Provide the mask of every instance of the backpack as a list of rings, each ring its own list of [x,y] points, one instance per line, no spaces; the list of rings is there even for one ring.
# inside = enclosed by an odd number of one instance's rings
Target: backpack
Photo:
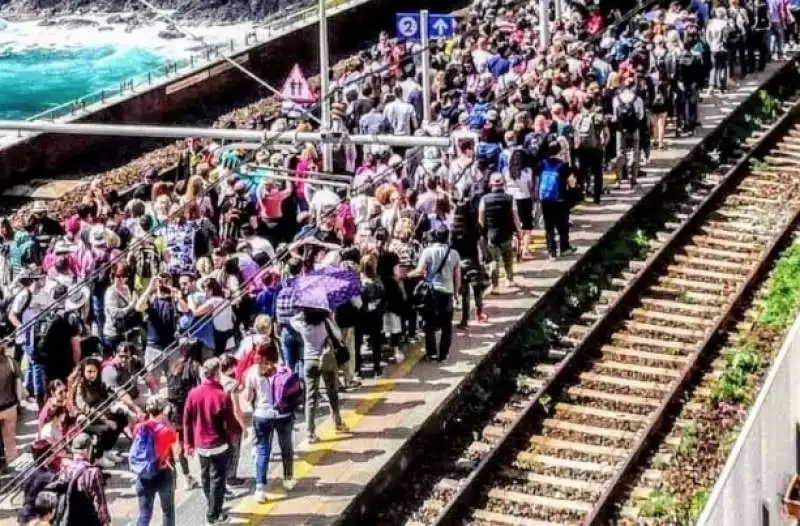
[[[80,490],[76,487],[78,478],[83,474],[86,469],[91,469],[91,465],[81,470],[76,472],[68,482],[61,480],[54,481],[46,486],[45,490],[56,494],[57,500],[53,518],[51,522],[52,526],[102,526],[92,500],[86,492]]]
[[[538,200],[544,202],[559,201],[561,198],[559,176],[560,170],[563,164],[561,161],[553,159],[547,159],[542,162],[543,169],[539,178],[539,184],[537,190],[537,196]]]
[[[469,126],[472,128],[481,128],[484,126],[486,119],[486,115],[489,109],[489,102],[476,102],[473,106],[469,115]]]
[[[336,211],[335,225],[335,229],[340,235],[345,244],[351,243],[354,241],[356,233],[356,226],[353,215],[351,205],[342,203],[338,207]]]
[[[184,363],[184,366],[175,375],[172,370],[167,377],[167,398],[177,409],[182,409],[191,389],[200,383],[199,367],[192,363]],[[188,371],[184,368],[189,367]]]
[[[158,271],[158,260],[154,243],[146,239],[139,243],[133,254],[133,264],[135,275],[144,279],[149,279],[157,275]]]
[[[105,251],[100,254],[92,253],[93,260],[87,275],[92,276],[90,287],[92,295],[102,297],[106,290],[111,284],[111,269],[109,264],[109,256]]]
[[[633,99],[627,102],[622,101],[622,99],[618,98],[618,110],[617,117],[620,129],[630,132],[635,131],[639,125],[639,120],[636,114],[635,104],[636,98]]]
[[[303,396],[303,386],[299,376],[286,366],[279,366],[270,383],[272,391],[273,404],[276,410],[281,414],[292,414],[298,406]]]
[[[33,344],[34,342],[33,357],[38,364],[44,364],[48,356],[48,351],[52,344],[51,333],[54,326],[62,317],[58,312],[50,310],[37,317],[33,330]]]
[[[535,132],[528,135],[525,142],[525,147],[528,153],[530,159],[534,165],[546,157],[545,147],[549,144],[550,134],[543,132]]]
[[[600,133],[596,125],[595,113],[582,113],[576,126],[576,147],[587,149],[597,149],[601,147]]]
[[[695,55],[689,51],[685,51],[678,56],[678,65],[682,68],[687,69],[693,67],[695,64]]]
[[[131,471],[141,479],[149,480],[155,477],[159,471],[159,460],[156,453],[155,443],[157,426],[149,425],[145,423],[138,426],[131,445],[129,453],[129,466]]]

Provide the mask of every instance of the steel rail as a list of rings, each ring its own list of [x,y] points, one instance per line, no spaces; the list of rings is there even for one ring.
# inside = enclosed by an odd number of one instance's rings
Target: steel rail
[[[615,329],[644,290],[667,265],[676,251],[682,247],[702,222],[730,193],[747,173],[749,161],[779,141],[800,113],[800,103],[796,103],[756,141],[755,145],[726,173],[722,180],[689,216],[647,260],[642,271],[628,283],[611,304],[605,315],[594,322],[579,345],[562,360],[535,395],[530,398],[500,439],[465,479],[432,524],[436,526],[447,526],[458,524],[458,520],[470,507],[492,473],[508,451],[512,449],[521,430],[532,423],[541,412],[543,397],[557,395],[563,386],[568,383],[575,373]],[[774,256],[791,234],[794,226],[800,219],[799,207],[763,252],[759,263],[752,271],[715,322],[701,346],[690,357],[688,364],[674,382],[671,390],[654,413],[614,476],[605,485],[603,492],[585,521],[585,525],[604,525],[613,502],[626,479],[652,441],[661,432],[665,416],[679,398],[709,345],[713,343],[740,303],[757,284],[759,278],[768,270]]]

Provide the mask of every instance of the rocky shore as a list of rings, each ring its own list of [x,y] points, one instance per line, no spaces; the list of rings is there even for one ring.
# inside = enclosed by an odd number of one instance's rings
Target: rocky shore
[[[130,28],[151,22],[154,16],[137,0],[0,0],[0,17],[12,21],[33,20],[43,20],[43,25],[55,25],[70,24],[70,27],[96,26],[101,24],[94,19],[100,15],[107,15],[106,25],[123,24]],[[286,3],[297,4],[311,3],[307,1],[288,2],[276,0],[152,0],[151,3],[161,9],[173,11],[173,16],[179,20],[189,20],[193,22],[212,22],[216,25],[246,21],[258,21],[278,12],[279,8],[283,9]]]

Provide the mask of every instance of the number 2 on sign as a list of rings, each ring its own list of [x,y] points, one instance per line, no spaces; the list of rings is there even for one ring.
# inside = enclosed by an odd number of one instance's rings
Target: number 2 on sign
[[[406,18],[408,19],[403,20],[403,28],[405,33],[407,34],[411,34],[414,32],[415,28],[415,21],[414,23],[413,19],[410,19]]]

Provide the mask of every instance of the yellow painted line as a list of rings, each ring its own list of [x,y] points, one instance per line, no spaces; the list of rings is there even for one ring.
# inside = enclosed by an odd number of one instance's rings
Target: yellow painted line
[[[391,391],[398,380],[408,376],[424,354],[423,346],[419,345],[413,351],[409,353],[404,361],[396,366],[385,379],[380,380],[374,384],[366,386],[364,398],[352,409],[342,411],[342,418],[347,427],[352,431],[356,431],[358,425],[365,416],[380,403],[385,400],[385,394]],[[294,477],[298,482],[308,474],[312,468],[334,451],[330,446],[336,442],[339,435],[335,429],[331,420],[326,420],[318,429],[319,442],[312,444],[308,444],[307,451],[294,461]],[[231,511],[236,514],[247,515],[249,519],[247,523],[251,525],[257,524],[269,515],[275,505],[287,495],[281,484],[274,481],[269,485],[267,494],[268,502],[259,504],[252,496],[246,498]]]

